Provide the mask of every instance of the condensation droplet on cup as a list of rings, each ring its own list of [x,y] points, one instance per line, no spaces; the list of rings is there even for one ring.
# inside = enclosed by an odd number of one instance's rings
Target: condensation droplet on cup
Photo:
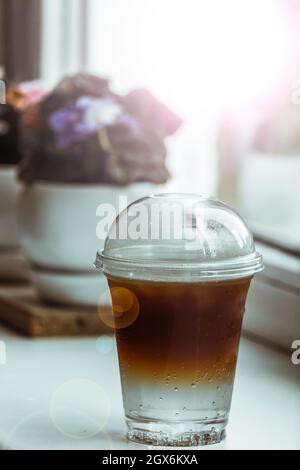
[[[178,392],[178,387],[175,387],[174,390],[176,392]]]

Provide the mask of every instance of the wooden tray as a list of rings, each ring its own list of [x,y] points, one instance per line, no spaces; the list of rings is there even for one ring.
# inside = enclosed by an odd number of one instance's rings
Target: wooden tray
[[[24,335],[32,337],[67,336],[84,336],[91,335],[112,334],[113,330],[106,326],[99,318],[96,307],[62,307],[44,304],[38,297],[35,292],[33,287],[7,284],[0,286],[0,322],[6,324]],[[103,307],[102,308],[109,309],[109,307]]]

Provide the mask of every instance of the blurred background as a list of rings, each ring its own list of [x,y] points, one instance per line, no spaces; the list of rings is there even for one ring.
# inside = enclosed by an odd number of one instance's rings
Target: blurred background
[[[155,177],[149,182],[163,184],[164,190],[214,195],[233,206],[245,217],[264,253],[268,270],[261,276],[264,295],[258,306],[266,309],[266,297],[274,316],[274,296],[267,297],[266,288],[281,289],[292,294],[293,325],[299,318],[299,280],[298,265],[300,246],[300,52],[300,0],[227,0],[223,2],[216,0],[165,0],[161,2],[146,0],[0,0],[0,60],[2,77],[9,88],[23,84],[22,93],[28,83],[51,95],[55,86],[65,77],[82,73],[95,75],[109,81],[112,92],[123,98],[134,89],[144,88],[178,118],[173,130],[162,135],[166,148],[168,177]],[[271,337],[286,346],[291,337],[288,331],[283,339],[280,325]],[[26,180],[29,170],[21,166],[21,179]],[[42,179],[50,178],[50,170],[45,169]],[[281,324],[282,305],[276,317]],[[34,264],[43,264],[38,258]],[[41,148],[46,146],[42,137]],[[281,284],[284,275],[287,280]]]
[[[196,193],[214,196],[229,204],[241,214],[253,232],[257,249],[264,256],[265,270],[254,277],[248,297],[241,356],[228,446],[299,448],[299,371],[291,361],[291,352],[300,333],[300,0],[0,0],[0,321],[27,337],[45,339],[29,341],[0,326],[0,365],[7,361],[2,352],[7,346],[8,366],[2,369],[5,386],[1,388],[0,448],[77,448],[79,444],[60,429],[55,433],[49,417],[49,403],[63,382],[67,384],[63,405],[69,406],[69,398],[78,389],[74,407],[77,412],[99,389],[84,391],[73,382],[74,377],[83,377],[101,384],[117,418],[110,424],[111,440],[117,440],[121,421],[121,402],[112,330],[99,320],[101,309],[109,307],[106,279],[93,268],[96,251],[103,248],[103,241],[96,237],[96,211],[99,203],[111,203],[119,210],[119,198],[126,196],[129,203],[148,194],[163,191]],[[92,422],[102,421],[93,413],[107,406],[90,399]],[[87,440],[85,446],[112,448],[105,435],[104,443]],[[79,421],[78,430],[85,433],[86,423]],[[53,335],[64,339],[49,340]]]
[[[168,162],[172,175],[171,187],[177,190],[216,194],[237,205],[242,201],[251,217],[282,226],[282,216],[292,215],[290,205],[295,204],[295,217],[298,212],[296,176],[299,172],[299,147],[298,126],[300,85],[299,33],[300,5],[297,0],[257,0],[242,2],[235,0],[220,1],[166,0],[158,3],[146,0],[33,0],[1,0],[1,38],[0,61],[4,75],[10,81],[18,82],[39,79],[48,87],[55,85],[63,76],[81,71],[91,72],[111,79],[114,89],[122,94],[136,87],[145,87],[170,106],[185,120],[176,138],[176,143],[170,141]],[[275,176],[268,175],[270,167]],[[299,225],[294,226],[299,233]],[[254,182],[257,188],[252,191]]]

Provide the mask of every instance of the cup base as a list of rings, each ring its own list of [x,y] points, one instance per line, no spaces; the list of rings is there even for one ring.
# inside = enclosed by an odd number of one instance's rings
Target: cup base
[[[226,423],[224,422],[180,422],[149,422],[142,420],[127,419],[126,423],[128,428],[127,439],[134,442],[146,445],[169,447],[181,447],[204,446],[216,444],[220,443],[225,437],[225,429]]]

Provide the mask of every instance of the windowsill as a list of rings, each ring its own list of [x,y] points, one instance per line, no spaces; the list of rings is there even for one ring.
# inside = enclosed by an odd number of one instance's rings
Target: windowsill
[[[289,351],[293,341],[299,339],[300,311],[300,257],[268,244],[256,243],[257,250],[263,255],[265,268],[261,273],[257,274],[252,282],[247,301],[246,314],[244,322],[244,329],[260,337],[265,341],[271,342]]]
[[[0,339],[6,343],[7,353],[7,365],[1,367],[2,386],[0,392],[0,447],[6,449],[126,449],[134,448],[143,449],[145,447],[125,442],[124,429],[119,375],[115,350],[105,356],[97,351],[95,345],[96,338],[27,340],[0,327]],[[299,399],[300,387],[300,367],[292,366],[289,356],[243,337],[242,341],[231,412],[226,441],[213,449],[300,449],[300,403]],[[106,393],[111,403],[111,415],[104,433],[87,439],[72,439],[61,433],[53,426],[50,416],[50,402],[54,392],[61,384],[77,378],[90,380],[100,385]]]
[[[300,228],[299,224],[294,223],[294,226],[291,224],[286,227],[281,227],[278,225],[267,226],[263,224],[251,221],[247,221],[258,242],[263,243],[279,250],[300,258],[300,240],[299,238]]]

